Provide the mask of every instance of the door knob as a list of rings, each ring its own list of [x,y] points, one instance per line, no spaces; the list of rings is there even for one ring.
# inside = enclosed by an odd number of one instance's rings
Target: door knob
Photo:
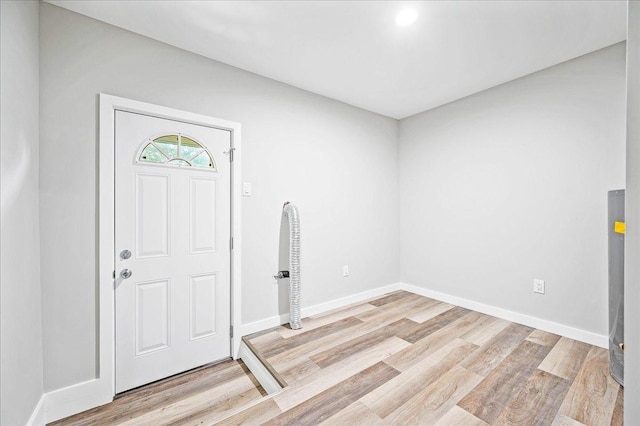
[[[123,269],[120,273],[121,278],[126,279],[130,278],[132,275],[132,271],[129,269]]]

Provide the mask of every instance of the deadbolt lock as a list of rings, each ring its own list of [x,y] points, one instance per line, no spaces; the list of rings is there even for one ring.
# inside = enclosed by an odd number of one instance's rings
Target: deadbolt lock
[[[122,251],[121,251],[120,255],[121,259],[125,260],[130,258],[132,253],[131,252],[131,251],[126,249]]]

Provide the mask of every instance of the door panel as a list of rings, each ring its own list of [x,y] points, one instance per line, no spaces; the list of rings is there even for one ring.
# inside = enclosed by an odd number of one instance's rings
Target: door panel
[[[141,355],[156,350],[162,349],[169,346],[169,280],[165,280],[156,282],[136,283],[136,302],[135,306],[136,330],[136,355]]]
[[[191,178],[190,185],[190,209],[191,213],[190,228],[190,235],[191,253],[203,253],[215,251],[216,229],[216,179],[210,179]]]
[[[137,232],[136,239],[136,258],[143,258],[164,256],[168,255],[170,227],[169,220],[169,214],[170,196],[169,191],[170,177],[166,175],[155,175],[136,173],[136,228]]]
[[[206,275],[191,277],[191,304],[190,308],[191,312],[191,332],[190,336],[192,340],[213,335],[216,329],[215,320],[215,313],[217,285],[216,274]]]
[[[116,111],[115,229],[116,303],[116,392],[120,392],[214,361],[230,356],[230,171],[229,158],[223,153],[230,148],[230,135],[228,131],[126,112]],[[132,272],[126,280],[118,274],[126,268]],[[122,250],[132,250],[130,258],[121,258]]]

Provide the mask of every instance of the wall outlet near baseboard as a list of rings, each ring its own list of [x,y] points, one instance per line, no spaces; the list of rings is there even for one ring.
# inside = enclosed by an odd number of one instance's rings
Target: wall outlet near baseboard
[[[533,279],[533,292],[535,293],[544,294],[545,292],[545,284],[544,280],[537,279]]]
[[[348,265],[344,265],[343,268],[343,277],[348,277],[349,275],[349,267]]]

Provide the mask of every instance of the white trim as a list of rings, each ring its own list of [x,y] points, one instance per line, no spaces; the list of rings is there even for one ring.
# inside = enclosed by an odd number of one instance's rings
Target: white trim
[[[421,287],[404,283],[400,283],[400,289],[451,304],[489,315],[535,328],[544,331],[587,343],[596,346],[603,348],[608,348],[608,337],[584,330],[558,323],[527,315],[515,312],[463,298],[431,290]]]
[[[608,337],[573,327],[489,305],[405,283],[399,282],[385,286],[308,307],[302,309],[302,316],[306,317],[357,303],[395,291],[402,290],[466,308],[482,313],[525,325],[604,348],[608,348]],[[88,409],[110,402],[113,394],[109,394],[105,401],[104,387],[99,378],[45,394],[47,422],[51,422]],[[245,324],[235,327],[234,340],[234,358],[242,358],[246,364],[248,357],[241,348],[241,337],[250,334],[287,323],[289,319],[288,313]],[[233,287],[234,306],[239,302],[240,288]],[[233,315],[235,325],[239,323],[239,308]],[[258,379],[264,388],[263,380],[270,380],[262,377]],[[234,190],[239,189],[239,185],[234,185]],[[254,372],[254,367],[250,366],[251,371]]]
[[[215,424],[219,424],[224,422],[228,419],[236,415],[237,414],[249,409],[270,399],[279,394],[281,392],[276,392],[278,393],[268,394],[262,398],[254,399],[250,401],[245,405],[240,406],[226,412],[223,417],[219,418],[215,420]]]
[[[231,340],[231,350],[233,358],[237,359],[238,352],[234,349],[238,348],[241,341],[241,335],[235,331],[241,327],[242,320],[241,311],[241,290],[242,284],[241,273],[242,269],[241,264],[242,243],[241,232],[241,220],[242,188],[241,180],[242,172],[241,127],[239,123],[230,123],[234,125],[231,129],[231,146],[232,150],[230,154],[233,158],[230,177],[232,189],[231,192],[231,236],[233,243],[233,249],[231,252],[231,266],[230,277],[232,286],[231,291],[232,318],[231,323],[234,331]]]
[[[231,324],[235,329],[239,329],[241,314],[241,213],[240,209],[241,191],[240,179],[233,178],[241,175],[241,143],[239,123],[223,120],[188,112],[104,94],[99,94],[99,161],[98,238],[99,330],[97,378],[45,394],[46,420],[50,422],[110,402],[115,394],[114,363],[114,300],[112,275],[114,270],[114,163],[115,109],[227,130],[231,132],[231,146],[234,150],[234,161],[231,168],[231,191],[232,225],[231,234],[234,240],[234,247],[231,253]],[[231,341],[231,350],[239,345],[240,336],[236,332]]]
[[[45,404],[46,396],[44,393],[40,398],[25,426],[44,426],[46,423],[45,408]]]
[[[353,304],[365,301],[365,300],[377,297],[401,289],[397,283],[385,286],[348,296],[326,302],[316,305],[304,308],[302,308],[301,313],[303,317],[307,317],[320,314],[335,309],[344,307]],[[288,321],[288,314],[287,316],[287,323]]]
[[[401,283],[396,283],[337,299],[309,307],[303,307],[301,310],[301,317],[306,317],[326,312],[330,310],[340,308],[352,304],[357,303],[401,289]],[[239,335],[244,336],[273,327],[288,323],[289,319],[289,313],[281,315],[269,317],[262,320],[256,321],[251,323],[243,324]]]
[[[521,324],[604,348],[608,348],[608,337],[581,329],[523,314],[444,293],[405,283],[400,282],[331,301],[308,307],[303,307],[301,311],[303,318],[359,302],[397,290],[402,290],[473,310],[482,313]],[[289,314],[277,315],[251,323],[243,324],[239,334],[243,336],[288,323]]]
[[[242,342],[239,349],[239,356],[268,394],[278,393],[283,389],[263,364],[244,342]]]
[[[45,404],[46,424],[72,415],[93,408],[109,403],[113,400],[113,395],[107,391],[105,380],[94,379],[56,390],[45,394]]]

